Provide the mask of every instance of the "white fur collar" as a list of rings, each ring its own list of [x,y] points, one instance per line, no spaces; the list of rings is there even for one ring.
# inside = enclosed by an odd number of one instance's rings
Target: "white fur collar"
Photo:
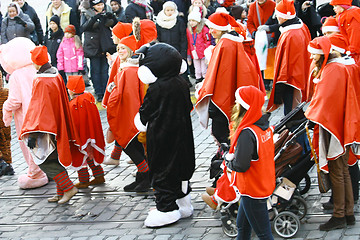
[[[235,36],[231,34],[227,33],[223,34],[225,35],[222,35],[221,39],[225,38],[236,42],[242,42],[244,41],[244,37],[240,35],[239,36]]]
[[[350,65],[355,64],[355,62],[353,58],[349,57],[338,57],[340,58],[335,58],[328,61],[328,63],[330,63],[334,62],[339,63],[346,65]]]
[[[295,29],[300,29],[303,25],[302,21],[300,19],[301,23],[299,24],[292,24],[288,26],[284,27],[280,27],[279,30],[281,33],[282,34],[286,32],[287,31]]]

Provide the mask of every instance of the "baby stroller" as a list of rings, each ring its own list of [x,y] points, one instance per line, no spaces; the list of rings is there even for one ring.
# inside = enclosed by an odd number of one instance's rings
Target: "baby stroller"
[[[269,217],[272,222],[274,231],[280,236],[284,238],[291,238],[297,233],[300,227],[300,220],[306,216],[307,210],[307,204],[301,195],[307,192],[310,187],[310,178],[307,173],[314,163],[310,160],[310,150],[303,153],[303,147],[298,143],[297,139],[305,133],[305,129],[306,119],[302,110],[305,104],[303,103],[294,109],[279,122],[275,126],[274,134],[275,142],[275,168],[277,180],[276,189],[268,201]],[[224,203],[220,205],[220,211],[223,230],[226,235],[230,237],[236,237],[237,233],[236,220],[239,202],[232,204]],[[305,178],[305,185],[299,184]],[[296,129],[290,132],[296,125]]]

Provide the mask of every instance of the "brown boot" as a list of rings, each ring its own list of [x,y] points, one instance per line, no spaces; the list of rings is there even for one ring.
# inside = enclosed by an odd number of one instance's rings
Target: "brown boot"
[[[206,193],[211,196],[214,195],[216,189],[213,187],[206,187]]]
[[[62,198],[58,201],[58,204],[63,204],[69,201],[78,191],[79,190],[75,187],[72,188],[72,189],[66,192],[64,192],[64,194]]]
[[[212,198],[214,197],[207,195],[209,194],[202,194],[201,196],[203,201],[210,207],[213,209],[216,209],[218,204],[217,203],[215,199]]]
[[[96,177],[92,180],[90,181],[89,185],[97,185],[105,183],[105,179],[104,176],[99,176],[97,177]]]
[[[63,197],[59,195],[55,195],[52,197],[47,199],[49,203],[52,203],[57,202]]]
[[[80,182],[74,185],[74,186],[79,189],[81,189],[88,188],[88,187],[90,184],[90,182],[82,182],[84,183]]]

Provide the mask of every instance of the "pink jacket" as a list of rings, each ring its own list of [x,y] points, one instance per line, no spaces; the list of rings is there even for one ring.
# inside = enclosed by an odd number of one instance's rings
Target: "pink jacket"
[[[200,33],[196,33],[194,30],[192,35],[187,27],[187,31],[188,48],[188,52],[187,54],[189,57],[189,54],[193,60],[194,57],[191,52],[196,48],[196,52],[198,56],[199,59],[203,59],[205,57],[204,52],[204,51],[207,47],[211,45],[210,38],[209,30],[205,25]],[[194,41],[195,43],[195,48],[194,45]]]
[[[58,49],[57,54],[57,66],[58,70],[64,70],[64,72],[77,72],[84,69],[83,64],[84,54],[82,46],[77,49],[76,50],[75,43],[75,39],[73,38],[66,38],[64,37]]]

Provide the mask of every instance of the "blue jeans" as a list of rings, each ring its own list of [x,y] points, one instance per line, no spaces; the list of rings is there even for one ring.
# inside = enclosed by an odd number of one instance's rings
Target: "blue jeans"
[[[251,236],[252,228],[254,230],[260,240],[273,240],[271,229],[270,222],[268,214],[266,199],[253,199],[249,197],[245,196],[241,196],[240,204],[239,209],[237,216],[237,225],[238,231],[237,240],[250,240]]]
[[[91,78],[95,92],[98,101],[102,99],[105,92],[108,79],[108,72],[109,66],[107,62],[107,60],[105,56],[100,56],[102,57],[91,57],[90,60],[90,70]]]

